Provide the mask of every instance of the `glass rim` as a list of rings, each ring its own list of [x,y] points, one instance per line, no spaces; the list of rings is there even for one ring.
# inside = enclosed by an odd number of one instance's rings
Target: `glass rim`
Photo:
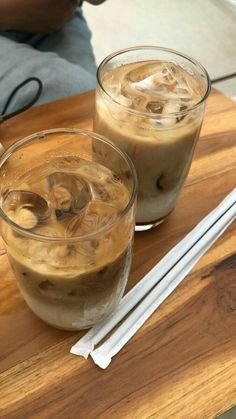
[[[172,116],[179,116],[184,115],[193,110],[197,108],[204,102],[205,102],[211,90],[211,82],[210,77],[207,71],[202,64],[193,58],[187,55],[176,50],[170,48],[152,45],[143,45],[139,46],[135,46],[122,49],[116,51],[110,54],[104,58],[98,66],[96,74],[97,82],[102,91],[108,99],[118,107],[133,115],[145,117],[148,117],[149,119],[168,118]],[[149,112],[144,112],[129,108],[127,105],[123,105],[112,97],[105,89],[101,80],[101,75],[102,71],[106,64],[110,62],[114,58],[120,55],[125,54],[131,51],[141,51],[144,50],[154,50],[167,52],[171,53],[188,60],[197,67],[201,69],[205,76],[207,84],[205,93],[204,93],[199,101],[195,104],[185,110],[174,112],[167,113],[166,115],[153,114]]]
[[[31,144],[34,139],[43,141],[46,135],[58,134],[62,133],[67,134],[78,134],[87,137],[92,137],[107,144],[117,151],[120,155],[127,163],[132,175],[133,185],[132,192],[127,205],[120,213],[114,221],[104,226],[96,231],[82,236],[60,237],[45,236],[30,231],[14,223],[7,215],[2,208],[2,199],[0,201],[0,217],[15,231],[21,234],[25,237],[45,242],[68,243],[73,243],[90,239],[97,235],[109,230],[113,227],[126,215],[133,205],[137,194],[138,186],[137,174],[132,161],[128,155],[115,144],[112,141],[101,135],[89,130],[72,128],[55,128],[57,129],[52,129],[40,131],[25,137],[19,140],[5,150],[5,151],[0,158],[0,170],[5,162],[12,156],[15,151],[20,150],[23,146]],[[0,198],[2,198],[2,192],[0,194]]]

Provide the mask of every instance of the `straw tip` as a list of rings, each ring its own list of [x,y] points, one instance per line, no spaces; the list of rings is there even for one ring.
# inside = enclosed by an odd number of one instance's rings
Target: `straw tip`
[[[94,347],[95,346],[88,343],[86,344],[81,344],[77,346],[77,345],[72,346],[70,350],[70,354],[71,353],[75,355],[84,357],[86,359],[88,358],[89,354],[93,351]]]
[[[105,369],[107,368],[111,361],[111,357],[105,352],[101,350],[97,349],[96,350],[91,352],[91,354],[90,354],[95,364],[99,366],[100,368]]]

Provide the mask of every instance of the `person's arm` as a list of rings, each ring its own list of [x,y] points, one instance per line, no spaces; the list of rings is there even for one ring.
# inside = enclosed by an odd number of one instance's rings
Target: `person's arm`
[[[7,21],[6,23],[7,15],[6,11],[7,5],[7,0],[0,0],[0,31],[4,31],[7,30]]]
[[[98,5],[104,2],[105,1],[107,0],[83,0],[89,3],[94,5]]]
[[[0,31],[13,30],[20,30],[32,33],[46,33],[54,31],[62,27],[74,14],[77,3],[77,0],[0,0]]]

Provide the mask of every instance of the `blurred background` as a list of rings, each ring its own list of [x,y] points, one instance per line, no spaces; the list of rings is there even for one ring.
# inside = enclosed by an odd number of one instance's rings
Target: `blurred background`
[[[215,87],[236,100],[236,0],[115,0],[109,0],[98,6],[93,6],[87,3],[83,5],[84,14],[93,33],[92,43],[98,64],[107,55],[116,50],[136,45],[149,44],[163,46],[175,49],[187,54],[200,61],[205,67],[213,80],[234,74],[234,77],[214,83]]]

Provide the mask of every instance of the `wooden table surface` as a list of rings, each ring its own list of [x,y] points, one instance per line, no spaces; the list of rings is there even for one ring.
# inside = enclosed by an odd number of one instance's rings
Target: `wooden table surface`
[[[106,371],[102,371],[90,361],[69,354],[70,347],[83,333],[63,332],[47,326],[29,310],[19,292],[1,241],[0,246],[0,418],[77,418],[81,419],[100,418],[155,418],[200,419],[213,418],[236,404],[236,227],[235,222],[198,263],[192,272],[114,359]],[[236,103],[214,90],[209,99],[201,137],[196,150],[193,163],[184,189],[175,210],[164,224],[152,231],[135,234],[133,263],[128,288],[134,285],[146,273],[211,210],[236,186]],[[44,129],[60,127],[81,127],[91,129],[94,98],[93,92],[81,95],[35,108],[0,126],[0,139],[6,147],[23,136]]]

